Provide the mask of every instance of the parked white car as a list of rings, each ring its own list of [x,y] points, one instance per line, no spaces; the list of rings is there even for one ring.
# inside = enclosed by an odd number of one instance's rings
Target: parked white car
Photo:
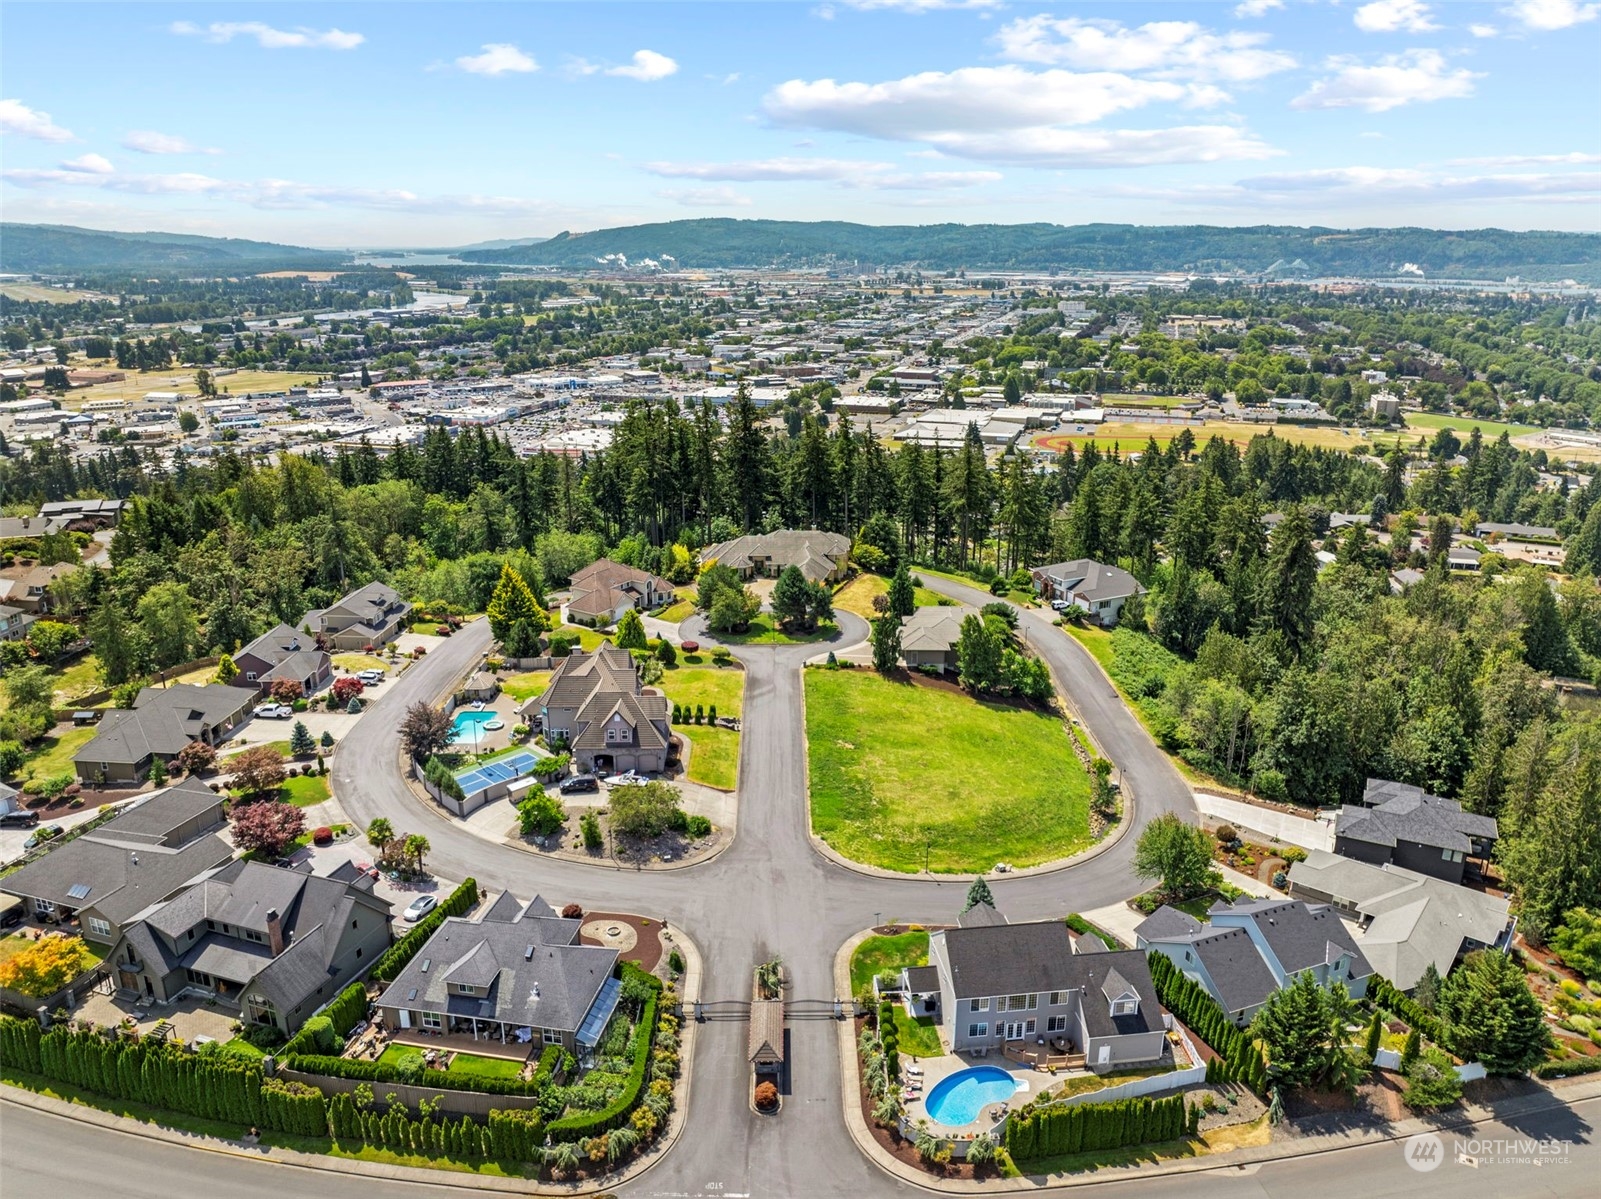
[[[1056,599],[1051,601],[1051,605],[1052,609],[1058,612],[1065,611],[1070,605],[1068,601],[1061,599]]]
[[[384,681],[387,676],[385,671],[377,669],[370,669],[359,672],[355,677],[366,686],[374,686]]]
[[[278,703],[268,703],[257,707],[252,711],[255,716],[271,719],[287,719],[293,716],[294,712],[291,705]]]

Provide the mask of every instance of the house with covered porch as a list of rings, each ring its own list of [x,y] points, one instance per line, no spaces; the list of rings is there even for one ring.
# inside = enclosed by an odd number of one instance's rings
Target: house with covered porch
[[[448,917],[379,999],[383,1024],[398,1041],[437,1036],[483,1045],[485,1052],[523,1046],[536,1053],[545,1045],[557,1045],[586,1061],[602,1037],[621,997],[621,982],[615,975],[619,956],[616,950],[579,944],[580,920],[564,918],[537,896],[525,903],[505,891],[477,917]]]

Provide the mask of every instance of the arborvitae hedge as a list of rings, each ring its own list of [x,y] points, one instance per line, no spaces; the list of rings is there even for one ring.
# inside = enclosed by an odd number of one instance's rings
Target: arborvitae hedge
[[[1418,1030],[1427,1040],[1436,1044],[1445,1044],[1445,1029],[1444,1022],[1398,989],[1383,976],[1374,973],[1369,980],[1366,996],[1375,1006],[1396,1013],[1411,1027]]]
[[[391,1063],[318,1055],[298,1054],[281,1058],[285,1068],[309,1074],[384,1083],[410,1083]],[[451,1074],[444,1071],[432,1070],[419,1077],[414,1084],[432,1090],[456,1090],[499,1095],[534,1095],[544,1088],[542,1080],[501,1079]]]
[[[577,1113],[552,1121],[548,1127],[549,1137],[555,1141],[575,1141],[600,1134],[625,1124],[644,1093],[651,1050],[655,1039],[661,982],[626,961],[622,966],[625,982],[630,976],[647,980],[654,992],[645,1002],[639,1022],[641,1033],[636,1039],[633,1060],[623,1090],[611,1104],[597,1111]]]
[[[1217,1067],[1208,1064],[1208,1081],[1238,1081],[1260,1095],[1266,1085],[1266,1063],[1261,1051],[1249,1036],[1231,1021],[1218,1003],[1201,987],[1188,977],[1165,955],[1151,950],[1148,960],[1153,981],[1162,1004],[1223,1057],[1223,1063]]]
[[[453,891],[450,896],[414,928],[389,948],[374,965],[371,976],[377,982],[392,982],[444,921],[448,917],[462,915],[476,903],[478,896],[476,880],[469,877]]]
[[[332,1025],[334,1033],[340,1037],[347,1037],[350,1031],[366,1015],[367,1001],[364,983],[356,982],[346,987],[323,1011]],[[279,1058],[287,1058],[310,1051],[313,1045],[304,1027],[282,1047],[278,1054]]]
[[[1019,1161],[1052,1156],[1103,1151],[1129,1145],[1177,1140],[1193,1134],[1198,1112],[1187,1110],[1181,1094],[1158,1098],[1135,1098],[1100,1104],[1050,1105],[1022,1109],[1007,1122],[1006,1149],[1013,1159]]]

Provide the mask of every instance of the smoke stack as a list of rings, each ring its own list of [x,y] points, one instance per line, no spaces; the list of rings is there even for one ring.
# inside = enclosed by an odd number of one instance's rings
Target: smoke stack
[[[266,925],[270,950],[274,957],[280,955],[286,947],[281,921],[280,913],[274,908],[267,911],[266,918]]]

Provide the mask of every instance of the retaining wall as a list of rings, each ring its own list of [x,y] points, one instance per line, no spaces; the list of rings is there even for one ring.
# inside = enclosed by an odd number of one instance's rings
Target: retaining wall
[[[1317,849],[1333,852],[1334,832],[1332,823],[1250,804],[1202,792],[1195,792],[1196,805],[1202,814],[1260,834],[1265,834],[1281,842],[1310,850]]]

